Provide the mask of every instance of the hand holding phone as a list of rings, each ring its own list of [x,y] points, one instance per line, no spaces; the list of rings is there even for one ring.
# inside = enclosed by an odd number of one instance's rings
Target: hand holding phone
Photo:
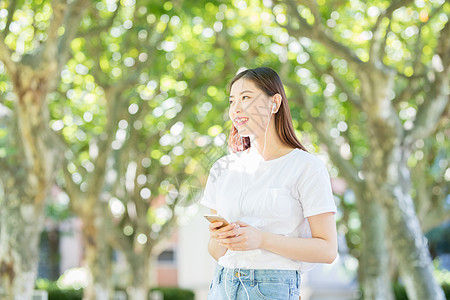
[[[218,215],[214,215],[208,214],[203,216],[211,223],[216,222],[222,222],[222,224],[218,229],[222,228],[230,224],[229,223],[225,218],[224,218]]]

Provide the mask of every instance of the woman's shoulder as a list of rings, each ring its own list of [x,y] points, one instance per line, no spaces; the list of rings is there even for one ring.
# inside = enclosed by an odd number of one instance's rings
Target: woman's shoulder
[[[298,167],[302,169],[302,171],[314,171],[320,169],[326,168],[325,161],[317,154],[309,152],[307,152],[299,148],[296,148],[293,157],[293,163]]]

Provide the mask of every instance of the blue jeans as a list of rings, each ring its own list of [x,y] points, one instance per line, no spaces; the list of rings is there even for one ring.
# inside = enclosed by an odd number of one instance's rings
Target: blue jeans
[[[213,279],[212,279],[207,299],[210,300],[245,300],[249,299],[282,300],[298,300],[300,295],[301,274],[295,270],[252,269],[229,269],[217,264]]]

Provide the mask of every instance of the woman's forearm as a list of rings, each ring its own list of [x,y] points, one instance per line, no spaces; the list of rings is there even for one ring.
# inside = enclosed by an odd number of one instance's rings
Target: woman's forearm
[[[268,232],[263,232],[263,238],[261,248],[292,259],[301,261],[317,263],[332,263],[335,259],[337,255],[337,249],[332,243],[320,238],[301,238],[289,237]]]
[[[218,261],[219,258],[222,257],[226,253],[228,249],[225,247],[218,245],[218,244],[215,239],[211,238],[210,238],[208,246],[208,250],[211,256]]]

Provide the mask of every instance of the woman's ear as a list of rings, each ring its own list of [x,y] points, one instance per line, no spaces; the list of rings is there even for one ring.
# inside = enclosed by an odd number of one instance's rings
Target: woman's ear
[[[281,105],[282,97],[279,93],[278,93],[273,96],[273,101],[277,104],[275,109],[274,112],[275,113],[277,113]]]

